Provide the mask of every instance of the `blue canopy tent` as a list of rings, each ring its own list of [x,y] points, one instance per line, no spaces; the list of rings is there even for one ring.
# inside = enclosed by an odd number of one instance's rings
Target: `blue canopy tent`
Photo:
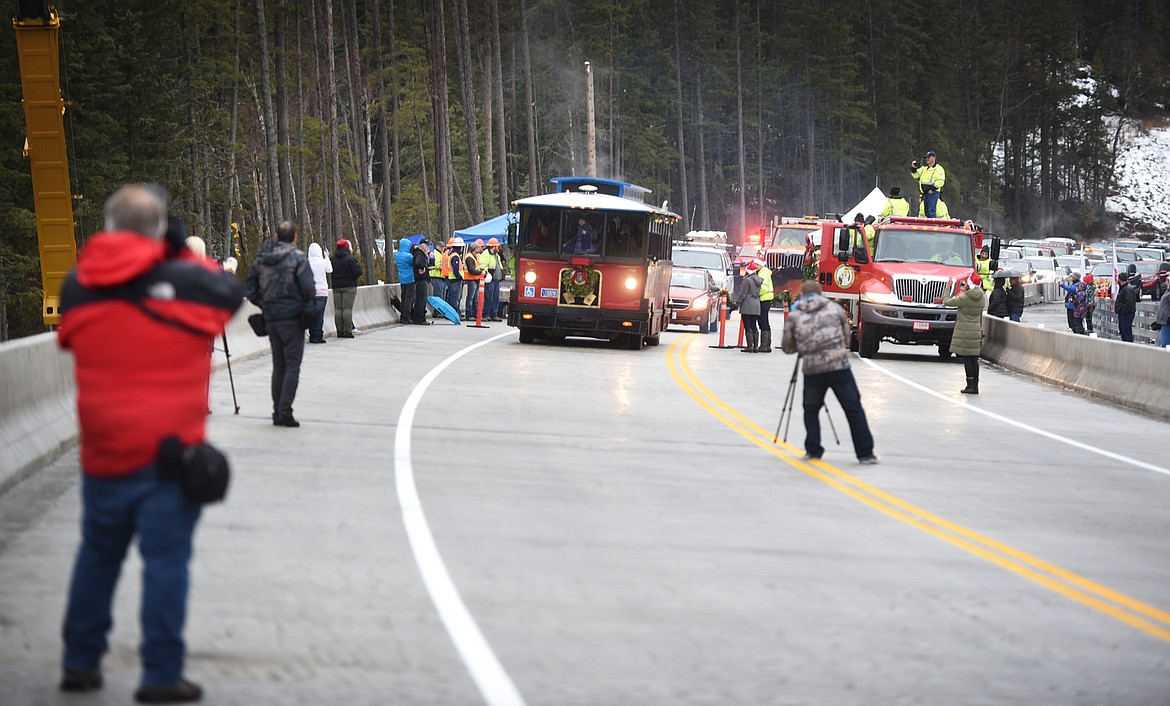
[[[477,239],[482,239],[486,242],[490,238],[495,237],[502,243],[508,243],[508,234],[510,225],[518,223],[518,213],[506,213],[483,222],[454,232],[454,236],[462,238],[465,242],[470,243]]]

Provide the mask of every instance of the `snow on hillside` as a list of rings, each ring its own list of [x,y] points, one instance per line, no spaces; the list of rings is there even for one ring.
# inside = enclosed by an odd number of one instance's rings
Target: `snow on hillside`
[[[1138,226],[1134,230],[1148,232],[1151,226],[1157,235],[1170,235],[1170,127],[1160,127],[1144,130],[1139,126],[1127,126],[1123,131],[1116,172],[1116,193],[1107,199],[1105,209],[1122,217],[1129,227]]]

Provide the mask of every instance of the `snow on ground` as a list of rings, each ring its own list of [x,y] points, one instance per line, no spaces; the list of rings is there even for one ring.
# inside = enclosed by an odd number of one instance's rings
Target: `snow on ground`
[[[1157,234],[1170,235],[1170,127],[1160,127],[1144,130],[1139,126],[1126,126],[1123,132],[1116,173],[1116,193],[1107,199],[1105,208],[1131,222],[1145,223],[1154,228]]]

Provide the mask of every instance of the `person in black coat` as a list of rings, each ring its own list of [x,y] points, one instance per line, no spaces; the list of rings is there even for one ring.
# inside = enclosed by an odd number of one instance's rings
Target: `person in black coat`
[[[993,278],[993,288],[989,296],[987,312],[989,315],[1001,318],[1007,318],[1009,314],[1007,303],[1007,291],[1004,286],[1009,274],[1003,271],[998,271]]]
[[[1019,322],[1025,307],[1025,299],[1024,286],[1019,276],[1013,273],[1009,280],[1011,286],[1006,289],[1006,303],[1009,317],[1012,321]]]
[[[1122,341],[1133,342],[1132,326],[1136,313],[1136,307],[1139,295],[1131,282],[1132,278],[1129,273],[1123,272],[1118,275],[1120,285],[1114,303],[1114,311],[1117,317],[1119,333]]]
[[[353,338],[355,331],[352,320],[352,314],[357,292],[358,281],[362,274],[361,266],[352,254],[349,240],[341,239],[336,242],[336,249],[330,259],[333,267],[332,278],[332,287],[334,295],[335,321],[338,338]]]

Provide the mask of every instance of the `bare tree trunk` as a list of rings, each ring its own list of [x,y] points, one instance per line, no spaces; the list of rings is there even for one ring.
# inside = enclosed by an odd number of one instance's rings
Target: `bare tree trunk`
[[[586,151],[587,175],[597,177],[596,158],[596,119],[594,97],[594,81],[592,69],[590,62],[585,62],[587,80],[586,93],[586,114],[587,128]]]
[[[445,238],[453,233],[454,195],[450,135],[445,32],[445,15],[444,0],[433,0],[430,9],[430,40],[429,44],[430,66],[430,80],[432,96],[432,111],[434,119],[434,139],[436,154],[436,186],[438,194],[439,218],[439,229]]]
[[[293,192],[296,200],[298,219],[302,232],[309,234],[317,243],[326,244],[319,233],[314,230],[306,197],[307,191],[305,163],[306,142],[305,135],[305,114],[304,81],[301,61],[296,61],[297,99],[297,143],[298,150],[297,155],[298,177],[293,183]],[[298,6],[296,21],[296,49],[298,57],[302,55],[302,32],[303,6]]]
[[[280,172],[277,155],[277,138],[272,97],[272,87],[266,15],[265,0],[256,0],[258,30],[258,39],[260,43],[261,82],[262,104],[265,125],[264,134],[267,151],[268,183],[269,196],[268,201],[271,206],[271,221],[275,222],[284,219],[280,185]]]
[[[287,42],[286,38],[287,16],[287,0],[278,0],[278,7],[274,25],[276,84],[276,108],[277,154],[282,202],[287,211],[287,216],[292,217],[297,212],[295,203],[292,174],[288,151],[290,143],[287,62]]]
[[[365,111],[362,99],[364,84],[359,56],[358,19],[356,0],[348,0],[347,22],[342,23],[347,36],[345,44],[348,63],[348,84],[351,108],[350,124],[358,175],[358,193],[361,198],[359,218],[354,225],[362,230],[360,240],[365,259],[367,284],[376,282],[376,261],[377,253],[374,242],[374,230],[371,211],[373,201],[370,191],[369,171],[367,166],[368,152],[366,141]],[[390,250],[388,242],[386,252]]]
[[[735,2],[736,65],[737,117],[737,127],[738,147],[737,156],[739,207],[738,233],[734,235],[735,242],[741,242],[746,233],[746,181],[743,100],[742,65],[741,34],[741,17],[740,2]]]
[[[696,71],[696,95],[697,123],[696,127],[698,140],[699,193],[699,217],[700,229],[707,231],[710,227],[709,207],[707,195],[707,172],[705,156],[704,116],[702,106],[701,72]]]
[[[197,219],[194,234],[205,238],[206,234],[201,221],[202,210],[199,186],[202,181],[199,156],[196,116],[195,112],[196,104],[194,88],[194,55],[198,50],[198,30],[187,26],[188,22],[187,12],[180,13],[180,28],[185,37],[193,37],[194,48],[186,41],[187,85],[187,106],[189,138],[189,146],[188,150],[191,170],[192,196],[192,211],[201,217]]]
[[[424,201],[424,210],[426,218],[426,225],[428,233],[432,232],[431,207],[431,201],[428,182],[428,170],[425,149],[421,127],[417,117],[417,111],[411,111],[415,117],[415,124],[418,141],[422,182]],[[444,233],[439,235],[442,238],[448,238],[452,235]]]
[[[683,98],[681,68],[681,35],[679,9],[679,0],[674,0],[675,73],[676,83],[676,110],[679,176],[680,181],[681,213],[690,228],[694,228],[689,210],[689,206],[686,161],[684,119],[683,114]]]
[[[482,222],[484,218],[483,191],[480,164],[479,142],[473,79],[473,69],[471,60],[469,24],[467,0],[455,0],[455,7],[458,26],[457,43],[457,53],[464,111],[471,186],[471,210],[476,223]]]
[[[480,63],[483,68],[483,107],[485,140],[484,141],[484,160],[483,171],[486,181],[485,188],[489,195],[494,191],[495,170],[494,149],[495,136],[494,129],[493,99],[494,95],[494,64],[491,58],[491,42],[489,38],[486,49],[481,44]],[[489,208],[485,205],[485,211]]]
[[[341,188],[337,102],[336,95],[334,34],[332,0],[322,0],[325,11],[325,26],[326,76],[324,97],[328,104],[329,143],[332,221],[331,226],[335,237],[340,237],[342,230],[341,205]]]
[[[762,29],[760,23],[760,4],[757,0],[756,9],[757,53],[757,89],[756,93],[757,113],[757,170],[758,226],[765,225],[765,216],[763,166],[764,156],[763,133],[762,127],[763,123],[762,107],[764,102],[763,97],[763,84]]]
[[[381,159],[381,168],[382,196],[381,200],[384,228],[384,235],[388,250],[393,241],[392,212],[392,191],[388,128],[385,106],[385,98],[384,62],[381,29],[381,19],[380,0],[372,0],[372,7],[375,49],[377,60],[379,98],[378,121],[378,129],[379,141],[378,148]]]
[[[499,163],[497,183],[499,191],[499,207],[502,212],[509,211],[509,191],[508,164],[506,146],[506,126],[504,116],[504,100],[499,11],[499,0],[489,0],[492,29],[491,49],[495,80],[495,109],[496,151]]]
[[[394,192],[394,196],[398,196],[401,192],[400,145],[398,106],[398,97],[396,91],[391,98],[391,114],[390,118],[392,127],[391,133],[392,169]],[[390,56],[396,56],[396,40],[394,14],[394,0],[389,0],[389,14],[387,27]]]
[[[236,203],[238,178],[236,163],[236,152],[238,121],[240,60],[240,9],[237,1],[234,11],[234,34],[235,40],[233,81],[231,93],[231,110],[229,156],[229,168],[227,190],[227,206],[222,228],[225,256],[232,254],[232,235],[233,210]]]
[[[520,12],[521,46],[522,51],[527,122],[528,153],[529,171],[529,195],[540,195],[539,178],[537,170],[536,137],[536,125],[531,60],[529,46],[526,4],[526,0],[520,0]]]

